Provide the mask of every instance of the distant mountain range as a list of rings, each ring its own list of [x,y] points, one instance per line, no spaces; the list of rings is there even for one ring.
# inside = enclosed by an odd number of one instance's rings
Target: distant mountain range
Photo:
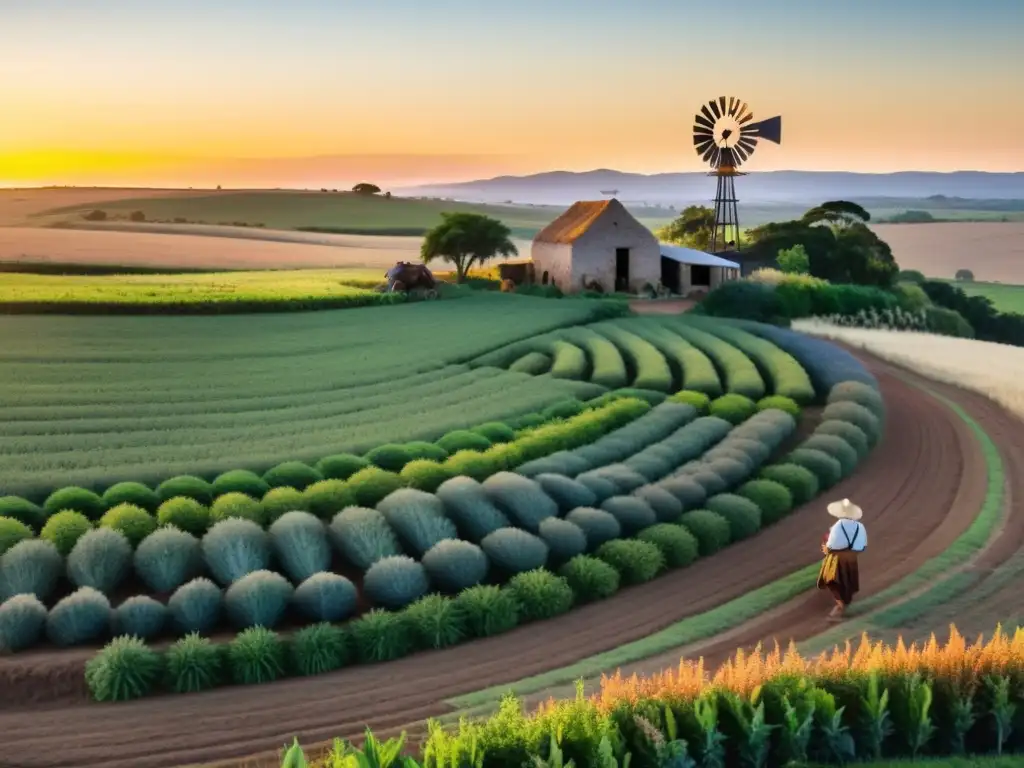
[[[829,199],[918,200],[935,198],[936,207],[962,207],[942,198],[964,198],[974,201],[973,209],[980,199],[992,204],[988,210],[1004,208],[997,201],[1024,201],[1024,172],[996,173],[969,171],[946,173],[913,171],[882,174],[842,172],[773,171],[754,173],[736,180],[737,197],[745,204],[773,204],[814,203]],[[508,176],[458,183],[422,185],[393,190],[398,195],[448,198],[470,202],[566,205],[578,200],[600,199],[612,194],[620,200],[634,205],[677,206],[707,202],[715,196],[715,181],[702,172],[670,173],[647,175],[600,169],[587,172],[556,171],[525,176]],[[1021,209],[1011,204],[1008,209]]]

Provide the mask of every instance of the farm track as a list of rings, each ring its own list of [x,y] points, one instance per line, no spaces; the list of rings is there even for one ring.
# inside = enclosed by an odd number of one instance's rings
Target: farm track
[[[80,672],[71,677],[67,655],[52,654],[53,672],[63,683],[58,701],[0,713],[4,765],[14,768],[70,767],[142,768],[227,761],[226,765],[255,764],[245,756],[263,754],[258,764],[276,765],[274,753],[296,734],[307,746],[336,736],[358,737],[368,724],[378,733],[392,733],[448,711],[445,699],[561,667],[648,635],[688,616],[698,614],[815,561],[825,519],[819,502],[805,506],[757,536],[708,559],[559,618],[449,650],[421,654],[381,666],[355,667],[317,678],[288,680],[254,688],[226,688],[198,695],[154,697],[127,705],[98,705],[84,701]],[[883,589],[941,551],[969,525],[984,496],[985,468],[971,431],[948,408],[905,381],[917,379],[864,355],[881,384],[889,412],[885,438],[856,474],[829,493],[854,498],[867,509],[873,544],[864,567],[864,595]],[[731,654],[735,648],[776,637],[782,642],[811,636],[825,628],[826,595],[815,591],[704,644],[701,651],[712,664]],[[982,398],[928,382],[927,386],[959,402],[992,436],[1012,472],[1023,466],[1009,456],[1024,457],[1024,439],[1012,434],[1016,425],[999,407]],[[34,653],[25,663],[46,664],[44,655]],[[660,660],[658,669],[678,661],[678,650],[671,661]],[[54,723],[59,723],[60,737],[54,738]]]

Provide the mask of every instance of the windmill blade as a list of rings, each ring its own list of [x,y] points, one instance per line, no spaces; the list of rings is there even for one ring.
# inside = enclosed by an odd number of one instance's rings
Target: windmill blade
[[[743,147],[737,144],[733,149],[735,155],[737,159],[737,165],[744,161],[748,158],[748,154]]]
[[[737,122],[742,126],[746,123],[753,119],[754,115],[752,111],[749,111],[744,114],[742,118],[737,118]]]
[[[701,112],[713,127],[717,119],[712,115],[712,114],[707,105],[701,106]]]
[[[701,124],[694,123],[692,130],[694,135],[701,135],[712,136],[714,135],[714,131],[713,127],[708,127]]]
[[[712,159],[712,163],[713,167],[718,168],[721,164],[722,150],[716,145],[714,149]]]
[[[744,117],[748,112],[749,109],[747,104],[738,100],[737,101],[736,111],[733,116],[737,121],[737,122],[741,122]]]
[[[735,97],[728,97],[728,108],[724,114],[731,116],[733,115],[737,100]]]
[[[746,127],[742,132],[745,133],[749,131],[757,135],[758,138],[767,140],[777,144],[781,144],[781,117],[777,116],[758,122]]]
[[[719,104],[721,112],[723,115],[727,113],[726,111],[727,97],[721,96],[719,99]]]
[[[699,144],[695,143],[695,150],[698,155],[704,155],[707,151],[709,149],[714,146],[713,140],[709,140],[703,141]]]
[[[713,99],[709,101],[708,106],[713,114],[716,121],[722,117],[721,112],[719,108],[717,100]]]
[[[706,141],[714,141],[714,134],[710,132],[700,131],[694,131],[693,136],[694,144],[702,143]]]
[[[741,136],[741,137],[737,145],[743,148],[748,154],[752,154],[757,144],[757,138],[752,136]]]
[[[714,144],[714,137],[709,135],[707,136],[694,136],[694,147],[705,147],[703,145]],[[696,150],[701,153],[705,150],[701,149]]]
[[[710,131],[714,131],[714,122],[704,117],[702,114],[699,113],[694,116],[695,124],[703,126],[705,128]]]

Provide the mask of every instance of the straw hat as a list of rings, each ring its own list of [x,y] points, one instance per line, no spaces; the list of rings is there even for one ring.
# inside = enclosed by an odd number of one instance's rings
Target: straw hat
[[[854,520],[860,520],[863,513],[860,507],[854,504],[848,499],[830,503],[827,507],[828,514],[836,518]]]

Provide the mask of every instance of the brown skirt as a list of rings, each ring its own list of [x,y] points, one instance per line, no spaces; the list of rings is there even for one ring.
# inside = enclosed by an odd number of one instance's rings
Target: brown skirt
[[[817,583],[818,589],[828,589],[835,599],[845,605],[849,605],[852,601],[853,597],[859,590],[859,570],[857,553],[848,550],[828,553],[823,560],[819,572]]]

